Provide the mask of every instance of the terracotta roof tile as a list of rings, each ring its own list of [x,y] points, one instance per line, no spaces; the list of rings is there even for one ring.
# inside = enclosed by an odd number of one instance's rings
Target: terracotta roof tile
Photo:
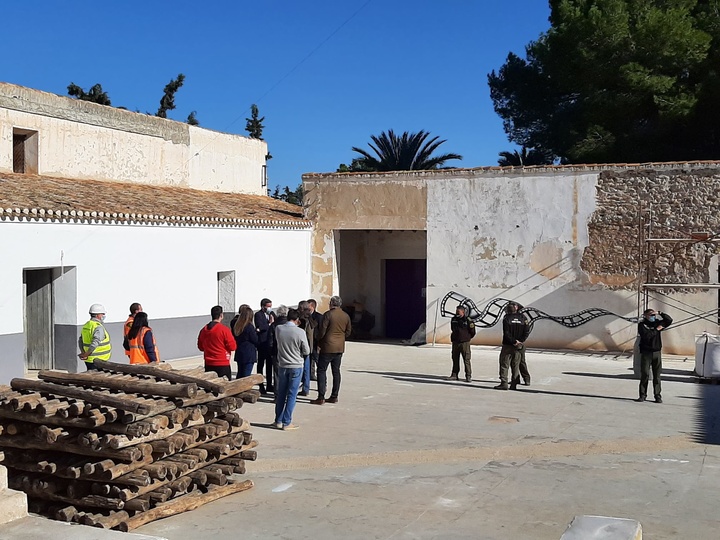
[[[7,173],[0,173],[0,218],[7,219],[27,217],[41,220],[106,221],[121,223],[158,223],[189,225],[196,224],[231,227],[294,228],[311,228],[311,222],[303,218],[302,208],[267,196],[206,191],[187,188],[130,183],[71,179]]]

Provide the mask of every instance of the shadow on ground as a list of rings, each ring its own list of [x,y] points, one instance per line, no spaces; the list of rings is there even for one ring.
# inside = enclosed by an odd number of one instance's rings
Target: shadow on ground
[[[403,382],[411,382],[427,384],[433,384],[471,387],[476,389],[489,390],[496,390],[491,386],[478,386],[473,383],[485,383],[493,385],[497,384],[498,380],[479,380],[473,379],[472,383],[468,383],[461,381],[448,380],[444,377],[433,375],[411,373],[361,370],[350,370],[354,372],[379,375]],[[577,393],[540,390],[535,388],[523,386],[519,386],[515,392],[575,397],[580,397],[626,401],[634,401],[634,397],[623,397],[599,395]]]

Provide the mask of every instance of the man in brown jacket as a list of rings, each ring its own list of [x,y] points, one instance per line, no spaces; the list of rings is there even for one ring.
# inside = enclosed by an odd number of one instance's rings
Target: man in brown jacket
[[[327,399],[327,403],[337,403],[341,381],[340,366],[345,347],[345,341],[351,334],[351,322],[349,316],[341,309],[342,301],[338,295],[330,298],[330,310],[323,315],[323,319],[318,331],[319,351],[317,370],[318,398],[311,401],[312,404],[321,405],[325,403],[325,395],[327,384],[327,367],[331,366],[333,382],[331,396]]]

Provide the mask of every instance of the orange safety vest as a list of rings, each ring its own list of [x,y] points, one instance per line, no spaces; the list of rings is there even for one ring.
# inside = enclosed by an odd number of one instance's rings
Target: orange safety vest
[[[128,337],[127,336],[131,328],[134,321],[134,316],[130,315],[132,316],[129,316],[125,323],[124,330],[124,337]],[[125,351],[125,356],[130,356],[130,351]]]
[[[146,364],[150,363],[148,355],[144,347],[144,336],[151,329],[147,327],[143,327],[135,338],[128,340],[129,346],[129,358],[130,364]],[[156,345],[154,334],[153,335],[153,346],[158,363],[160,360],[159,351]]]

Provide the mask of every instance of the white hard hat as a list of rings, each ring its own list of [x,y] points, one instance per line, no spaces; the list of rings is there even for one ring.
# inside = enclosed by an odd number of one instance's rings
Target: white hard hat
[[[93,315],[94,314],[106,314],[106,310],[104,306],[102,304],[96,303],[92,305],[91,305],[89,310],[89,314]]]

